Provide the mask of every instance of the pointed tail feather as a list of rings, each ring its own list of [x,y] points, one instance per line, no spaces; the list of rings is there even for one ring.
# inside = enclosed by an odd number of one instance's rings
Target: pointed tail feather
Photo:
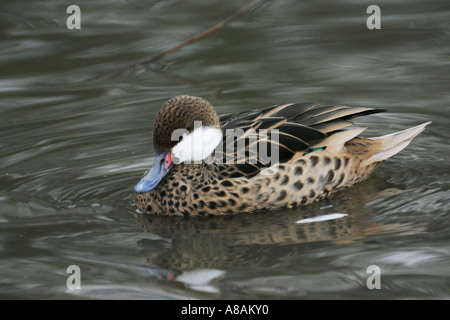
[[[378,137],[369,138],[369,139],[379,143],[379,151],[367,160],[365,161],[372,162],[382,161],[396,154],[402,150],[410,143],[413,138],[423,131],[426,126],[432,122],[430,121],[420,125],[401,131],[386,135]]]

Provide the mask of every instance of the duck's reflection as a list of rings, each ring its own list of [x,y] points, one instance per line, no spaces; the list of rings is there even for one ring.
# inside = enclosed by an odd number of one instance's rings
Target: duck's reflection
[[[330,245],[354,241],[369,236],[389,232],[394,232],[400,234],[421,232],[423,227],[410,224],[390,224],[375,222],[370,203],[385,197],[386,190],[402,192],[398,187],[394,188],[379,179],[371,179],[356,188],[349,188],[325,201],[293,210],[276,211],[247,214],[239,214],[231,216],[200,218],[165,217],[139,214],[138,219],[140,227],[152,235],[154,240],[142,239],[137,246],[149,257],[144,259],[145,263],[152,271],[167,279],[183,271],[201,269],[226,270],[244,268],[277,268],[290,264],[290,257],[294,256],[307,246],[319,242],[328,241]],[[301,219],[338,212],[347,214],[336,219],[309,223],[295,223]]]

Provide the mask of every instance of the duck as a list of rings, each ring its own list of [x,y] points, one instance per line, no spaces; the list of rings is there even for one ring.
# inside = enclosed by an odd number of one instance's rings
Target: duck
[[[180,216],[211,216],[295,208],[319,201],[340,190],[367,179],[383,161],[403,150],[430,122],[423,123],[405,130],[376,137],[364,138],[359,136],[367,127],[353,124],[352,118],[385,112],[385,109],[339,105],[325,105],[312,102],[304,102],[275,105],[260,109],[218,115],[213,107],[206,99],[188,95],[172,97],[164,103],[154,119],[152,135],[155,154],[153,165],[144,174],[134,188],[135,204],[138,212],[157,215]]]

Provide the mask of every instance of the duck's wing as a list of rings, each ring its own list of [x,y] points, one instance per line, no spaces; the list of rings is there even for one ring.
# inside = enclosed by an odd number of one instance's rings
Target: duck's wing
[[[384,109],[364,108],[358,108],[345,106],[325,105],[309,102],[273,106],[263,109],[221,115],[219,119],[223,130],[223,144],[218,148],[213,156],[216,163],[218,163],[222,174],[228,177],[251,177],[259,173],[262,168],[268,167],[276,163],[282,163],[288,161],[297,153],[309,153],[317,149],[330,148],[337,145],[341,148],[345,142],[356,136],[366,128],[354,126],[350,119],[354,117],[386,111]]]

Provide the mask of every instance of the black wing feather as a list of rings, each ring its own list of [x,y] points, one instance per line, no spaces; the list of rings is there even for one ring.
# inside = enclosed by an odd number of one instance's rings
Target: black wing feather
[[[259,173],[261,169],[274,164],[265,162],[259,155],[255,154],[255,132],[261,129],[266,129],[268,134],[263,140],[268,142],[268,152],[276,144],[275,151],[278,147],[279,162],[282,163],[290,160],[295,153],[310,151],[311,147],[318,144],[340,130],[331,130],[335,127],[344,127],[353,124],[347,120],[357,117],[385,111],[384,109],[364,108],[355,108],[346,106],[328,105],[322,105],[312,102],[304,102],[291,104],[270,106],[264,109],[225,114],[218,117],[224,134],[223,143],[224,150],[228,142],[236,146],[245,141],[245,152],[240,154],[235,153],[231,155],[234,160],[232,164],[225,163],[228,157],[229,161],[230,155],[220,151],[213,156],[220,160],[223,164],[218,165],[221,174],[230,178],[245,177],[250,178]],[[228,129],[240,129],[244,136],[236,136],[232,134],[226,134]],[[278,130],[278,135],[276,140],[274,128]],[[251,157],[256,157],[256,162],[254,158],[250,162]],[[238,160],[246,163],[237,163]]]

